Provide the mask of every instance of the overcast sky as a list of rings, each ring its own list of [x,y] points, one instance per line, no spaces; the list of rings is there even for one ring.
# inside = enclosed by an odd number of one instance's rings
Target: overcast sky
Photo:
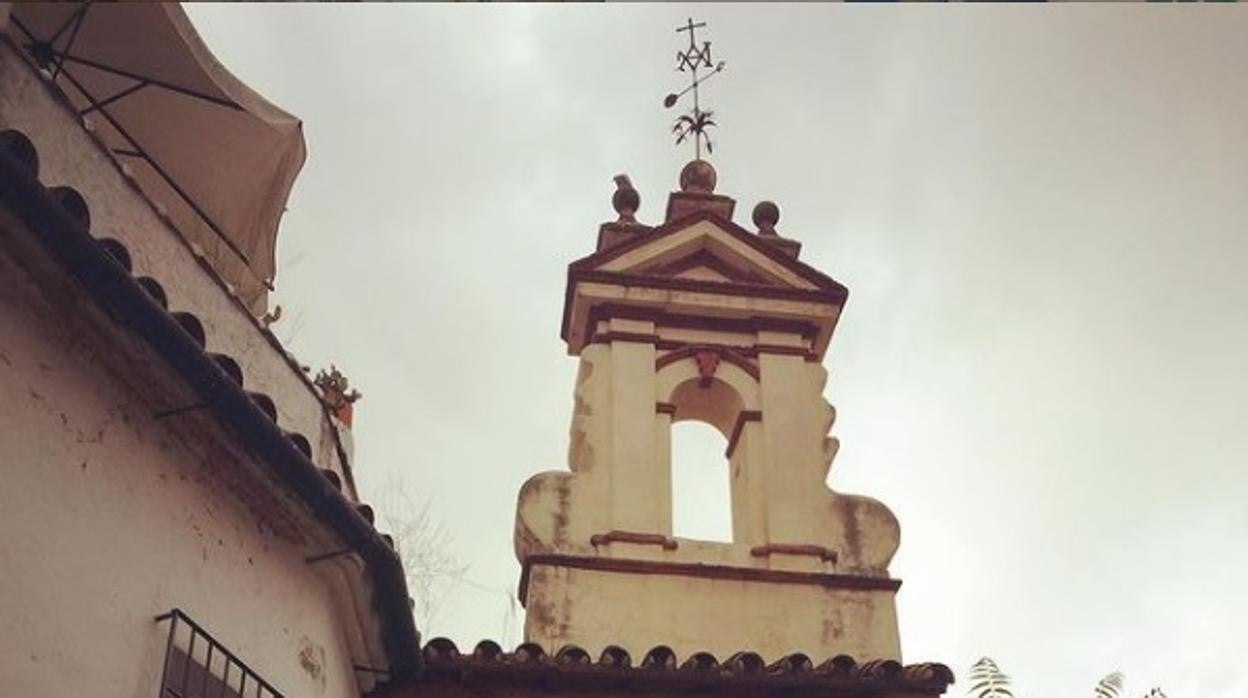
[[[286,313],[275,329],[306,364],[338,364],[365,395],[357,407],[356,472],[366,499],[377,501],[395,476],[443,522],[468,573],[422,629],[469,646],[484,636],[515,644],[522,619],[507,619],[518,572],[511,545],[515,495],[528,475],[565,466],[574,362],[557,338],[566,264],[593,250],[598,223],[611,219],[612,175],[628,172],[643,197],[639,218],[656,223],[689,151],[671,144],[661,96],[679,87],[674,27],[690,14],[709,22],[716,55],[729,66],[704,92],[721,126],[715,136],[720,192],[737,197],[739,222],[761,198],[779,202],[781,233],[803,241],[803,259],[850,287],[850,301],[826,359],[842,448],[829,479],[835,489],[874,495],[897,512],[904,536],[891,572],[905,581],[898,597],[904,659],[945,661],[960,673],[980,655],[994,656],[1015,679],[1019,698],[1089,695],[1098,677],[1121,668],[1133,697],[1158,684],[1173,698],[1248,696],[1248,556],[1248,342],[1245,221],[1248,217],[1248,12],[1236,6],[1040,6],[474,6],[188,6],[206,42],[236,75],[305,122],[310,157],[293,194],[280,239],[277,299]],[[690,510],[727,511],[721,436],[685,428],[676,456],[679,530],[715,533],[716,519],[694,520]]]

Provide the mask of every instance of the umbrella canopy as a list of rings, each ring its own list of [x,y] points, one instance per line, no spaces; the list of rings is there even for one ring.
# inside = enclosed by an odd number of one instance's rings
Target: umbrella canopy
[[[185,238],[201,247],[221,277],[232,284],[255,313],[262,312],[275,271],[276,231],[291,188],[306,156],[300,120],[275,106],[231,75],[210,53],[181,7],[175,4],[119,3],[30,3],[11,6],[10,31],[39,65],[48,70],[70,101],[97,126],[97,133],[116,158],[130,166],[141,189],[154,201],[162,205]]]

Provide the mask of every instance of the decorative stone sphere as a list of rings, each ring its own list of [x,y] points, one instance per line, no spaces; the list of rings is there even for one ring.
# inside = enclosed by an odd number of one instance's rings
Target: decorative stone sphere
[[[635,221],[635,214],[639,207],[640,199],[638,191],[633,187],[626,177],[616,177],[617,188],[612,197],[612,204],[621,221]]]
[[[679,179],[681,190],[685,192],[710,193],[714,191],[717,180],[717,174],[711,163],[698,159],[690,162],[682,169]]]
[[[779,219],[780,213],[778,205],[771,201],[762,201],[755,206],[752,213],[752,219],[759,230],[760,234],[765,234],[776,235],[775,226]]]

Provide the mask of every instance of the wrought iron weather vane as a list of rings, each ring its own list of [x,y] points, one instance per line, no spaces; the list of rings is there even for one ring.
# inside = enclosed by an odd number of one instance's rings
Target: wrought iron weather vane
[[[705,22],[694,23],[690,17],[686,24],[677,28],[677,33],[688,32],[689,46],[685,51],[677,51],[677,71],[690,73],[690,83],[680,92],[669,94],[664,100],[664,107],[671,108],[685,95],[691,92],[693,102],[691,111],[678,117],[672,130],[676,137],[677,145],[692,139],[695,149],[695,158],[700,160],[703,143],[710,154],[714,149],[707,130],[716,125],[712,118],[713,112],[700,110],[698,86],[723,70],[726,62],[713,63],[711,56],[711,42],[705,41],[699,46],[695,35],[696,29],[707,27]],[[706,69],[710,72],[699,75],[699,69]]]

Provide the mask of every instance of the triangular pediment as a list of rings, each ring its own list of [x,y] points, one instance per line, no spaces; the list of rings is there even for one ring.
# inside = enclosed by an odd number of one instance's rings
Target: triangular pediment
[[[709,215],[698,215],[666,225],[632,240],[582,259],[572,265],[574,270],[612,273],[629,276],[757,286],[765,286],[814,291],[840,287],[837,283],[810,267],[782,253],[757,235],[728,222]]]
[[[648,264],[643,268],[633,269],[628,272],[651,276],[728,283],[742,283],[765,284],[770,280],[756,273],[738,259],[732,259],[733,255],[727,255],[713,251],[710,247],[705,246],[695,252],[679,254],[673,262],[656,261]]]

